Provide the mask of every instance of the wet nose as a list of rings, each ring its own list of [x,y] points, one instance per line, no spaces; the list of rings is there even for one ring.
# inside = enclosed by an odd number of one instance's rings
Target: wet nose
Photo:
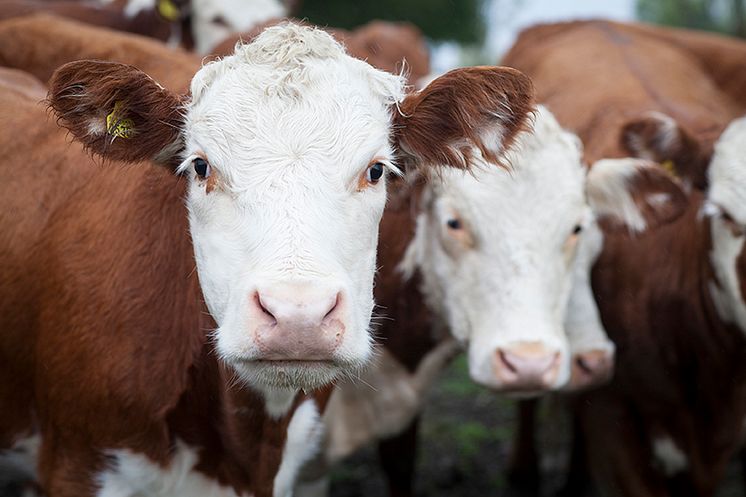
[[[342,292],[336,289],[310,287],[305,285],[284,285],[271,288],[259,289],[252,296],[249,303],[249,324],[252,329],[255,343],[263,360],[283,360],[306,361],[331,360],[335,351],[341,343],[346,326],[344,314],[344,300]]]
[[[573,356],[570,381],[565,390],[578,390],[592,387],[600,385],[609,381],[613,375],[614,363],[614,350],[592,349],[587,351],[576,353]]]
[[[561,352],[550,349],[541,342],[517,342],[497,349],[494,356],[494,372],[502,389],[510,391],[524,391],[528,392],[551,389],[555,386],[559,374],[561,361]]]

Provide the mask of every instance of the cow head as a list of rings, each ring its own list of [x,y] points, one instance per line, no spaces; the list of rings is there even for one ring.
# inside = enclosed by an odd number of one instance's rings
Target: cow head
[[[534,131],[520,136],[514,150],[506,156],[507,170],[477,168],[468,173],[447,169],[426,189],[415,235],[403,265],[404,272],[421,271],[424,289],[430,305],[444,317],[454,335],[468,346],[470,374],[475,381],[495,389],[527,394],[563,387],[571,377],[571,359],[583,361],[588,374],[608,377],[614,349],[602,329],[590,286],[589,269],[601,249],[602,235],[596,219],[616,230],[621,225],[640,231],[681,201],[680,196],[665,197],[668,188],[677,188],[664,172],[642,161],[602,162],[588,173],[582,162],[582,147],[578,138],[562,129],[548,110],[540,107],[536,114]],[[578,379],[579,387],[591,381]]]
[[[58,70],[51,83],[50,100],[62,123],[92,152],[113,160],[150,161],[171,168],[188,182],[186,199],[198,273],[206,304],[219,326],[215,333],[218,353],[249,383],[273,387],[312,388],[359,369],[371,355],[370,321],[378,226],[386,199],[386,172],[398,172],[395,162],[425,168],[441,163],[465,168],[476,155],[494,163],[523,125],[531,108],[532,88],[526,76],[506,68],[479,68],[453,71],[418,93],[404,98],[402,78],[375,69],[350,55],[324,31],[288,24],[268,29],[250,44],[237,47],[235,54],[204,66],[193,78],[190,98],[173,95],[134,67],[111,63],[87,61],[69,63]],[[510,109],[498,115],[484,110],[501,106]]]
[[[746,334],[746,128],[746,116],[732,122],[718,139],[708,172],[709,186],[706,211],[710,216],[712,239],[711,259],[717,281],[712,283],[711,289],[720,314],[726,321],[734,323]]]

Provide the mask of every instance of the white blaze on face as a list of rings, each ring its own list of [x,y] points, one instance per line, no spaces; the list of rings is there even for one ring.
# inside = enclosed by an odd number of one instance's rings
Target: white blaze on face
[[[402,98],[402,79],[375,69],[346,55],[340,45],[324,32],[291,25],[266,30],[252,44],[239,47],[234,55],[203,67],[192,80],[192,99],[186,114],[186,158],[181,167],[189,176],[188,208],[197,266],[205,300],[219,327],[216,333],[218,351],[248,381],[273,386],[317,386],[331,380],[342,368],[349,370],[364,364],[371,352],[368,324],[373,305],[372,290],[379,223],[385,203],[385,176],[376,182],[369,181],[371,163],[391,164],[393,154],[389,141],[390,105]],[[280,368],[255,361],[284,359],[315,360],[313,369],[307,363]],[[323,335],[318,343],[312,335],[321,329]],[[285,327],[286,333],[270,332]]]
[[[572,268],[579,232],[593,219],[584,197],[585,169],[581,161],[582,150],[577,138],[562,130],[552,115],[544,108],[539,108],[533,133],[525,133],[519,139],[514,152],[507,155],[510,169],[480,168],[471,173],[446,170],[427,193],[425,210],[418,220],[417,233],[404,264],[404,270],[421,269],[430,306],[442,312],[456,338],[468,344],[470,374],[475,381],[494,388],[527,392],[561,387],[569,378],[568,343],[562,326],[572,279]]]
[[[192,30],[195,43],[195,51],[201,54],[207,54],[221,42],[231,35],[249,31],[255,27],[271,19],[286,17],[288,12],[282,2],[278,0],[191,0],[191,9]]]
[[[709,169],[708,212],[711,218],[712,244],[711,260],[715,271],[716,281],[712,283],[711,290],[718,310],[722,318],[737,325],[746,333],[746,301],[742,289],[746,287],[743,281],[746,276],[739,268],[738,261],[746,258],[744,253],[746,236],[746,118],[741,118],[732,122],[716,143],[715,150]],[[745,267],[742,261],[741,268]]]

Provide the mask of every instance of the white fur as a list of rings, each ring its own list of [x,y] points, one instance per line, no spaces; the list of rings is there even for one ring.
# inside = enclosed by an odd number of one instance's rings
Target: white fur
[[[740,282],[746,275],[738,275],[736,265],[737,259],[744,249],[746,236],[746,117],[733,121],[717,141],[713,158],[708,171],[710,184],[708,199],[710,205],[712,237],[712,245],[711,259],[717,281],[710,285],[711,291],[718,310],[722,318],[739,326],[742,331],[746,334],[746,303],[740,289]],[[735,231],[722,218],[722,211],[727,212],[741,229]]]
[[[168,466],[164,469],[143,455],[127,450],[113,450],[109,454],[114,461],[109,468],[98,476],[99,489],[96,497],[249,497],[237,494],[230,488],[221,486],[215,481],[194,470],[198,457],[196,450],[177,440],[174,455]]]
[[[614,352],[615,346],[607,336],[602,324],[600,316],[591,285],[590,276],[591,269],[602,249],[603,241],[603,235],[596,222],[589,222],[579,239],[576,258],[574,263],[572,288],[568,302],[568,307],[565,318],[565,328],[568,338],[572,355],[594,350]]]
[[[656,461],[662,469],[665,475],[669,477],[683,471],[687,468],[689,463],[686,455],[675,443],[670,437],[667,436],[653,439],[653,453]]]
[[[659,112],[653,111],[646,114],[649,117],[655,119],[659,122],[660,126],[656,138],[658,148],[663,151],[671,150],[676,146],[680,137],[679,127],[676,121],[668,115]],[[631,146],[634,150],[637,157],[652,161],[658,160],[659,153],[653,150],[649,149],[647,144],[636,133],[629,136]]]
[[[372,353],[368,327],[373,305],[373,290],[378,226],[386,199],[385,180],[358,192],[357,184],[374,156],[393,162],[393,152],[389,139],[391,106],[403,98],[403,78],[377,70],[362,61],[349,57],[333,38],[321,30],[288,24],[267,29],[252,44],[239,46],[234,55],[204,66],[193,78],[191,89],[193,98],[186,110],[186,159],[180,169],[188,174],[190,181],[187,203],[198,271],[207,306],[219,325],[216,333],[218,350],[246,382],[273,386],[286,384],[290,388],[312,388],[363,365]],[[336,366],[311,370],[301,365],[280,378],[276,370],[250,362],[260,353],[251,336],[246,307],[254,291],[280,286],[307,285],[342,293],[345,307],[339,312],[347,328],[335,355]],[[197,178],[191,163],[198,153],[207,158],[217,179],[215,190],[207,192],[205,182]]]
[[[592,165],[589,175],[589,200],[598,217],[608,216],[622,222],[633,232],[643,232],[646,228],[646,221],[635,203],[629,188],[631,179],[637,174],[638,168],[644,163],[638,159],[608,159],[598,161]]]
[[[192,30],[195,42],[195,50],[201,54],[208,54],[217,45],[226,38],[234,33],[247,32],[264,22],[274,18],[287,17],[287,10],[280,0],[191,0],[192,16]]]
[[[575,248],[566,245],[576,224],[589,222],[589,213],[584,197],[585,170],[581,161],[582,150],[578,139],[561,128],[548,110],[541,106],[537,112],[534,132],[523,134],[513,152],[507,155],[510,171],[493,168],[478,168],[473,174],[456,171],[444,171],[441,177],[426,194],[428,206],[418,220],[415,238],[401,267],[409,275],[419,266],[423,275],[423,287],[430,306],[444,317],[455,337],[468,344],[470,374],[475,381],[498,389],[493,370],[493,359],[497,348],[524,341],[539,341],[550,350],[559,352],[563,359],[554,387],[559,389],[569,378],[568,343],[562,326],[570,289]],[[446,224],[451,217],[459,217],[465,228],[456,234]],[[457,238],[468,232],[469,244]]]
[[[273,497],[292,497],[296,478],[301,467],[317,453],[323,432],[323,426],[314,400],[307,400],[300,405],[294,413],[288,428],[286,443],[281,464],[274,481]]]

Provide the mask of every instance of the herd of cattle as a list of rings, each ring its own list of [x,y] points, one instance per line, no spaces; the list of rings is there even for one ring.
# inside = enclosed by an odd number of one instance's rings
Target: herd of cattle
[[[498,67],[470,67],[430,77],[426,45],[416,27],[376,21],[351,32],[288,19],[296,6],[271,0],[109,0],[0,0],[0,149],[3,153],[0,214],[0,494],[59,497],[310,497],[328,495],[330,466],[366,445],[377,442],[391,497],[412,496],[418,421],[430,387],[459,349],[467,352],[470,377],[481,385],[522,398],[510,475],[517,487],[534,496],[540,472],[533,437],[537,396],[562,390],[575,422],[566,495],[580,496],[592,480],[604,495],[626,497],[710,496],[746,441],[746,120],[746,43],[696,32],[594,21],[537,26],[524,31]]]

